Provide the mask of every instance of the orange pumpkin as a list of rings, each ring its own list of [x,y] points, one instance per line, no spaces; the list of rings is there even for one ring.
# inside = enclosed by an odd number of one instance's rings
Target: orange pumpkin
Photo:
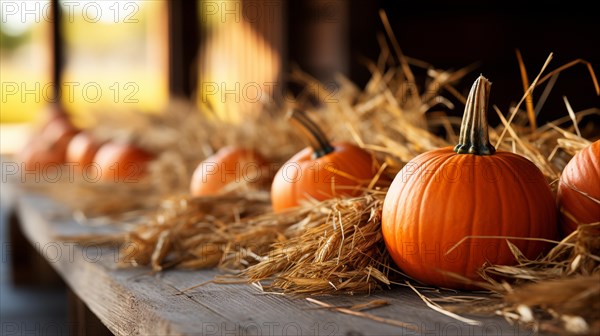
[[[18,156],[20,161],[24,163],[24,168],[29,171],[44,171],[49,167],[65,164],[67,147],[71,139],[78,133],[78,129],[71,123],[66,115],[55,108],[51,108],[44,113],[45,122],[39,132],[33,135]]]
[[[490,82],[482,76],[475,81],[467,100],[458,145],[427,152],[416,157],[401,170],[392,183],[384,201],[382,213],[382,231],[387,248],[394,261],[406,274],[426,284],[457,289],[470,289],[474,287],[449,276],[447,272],[454,273],[472,280],[481,280],[477,271],[486,263],[501,265],[510,265],[516,262],[506,240],[518,247],[527,258],[535,258],[544,252],[549,245],[538,241],[518,239],[523,238],[536,238],[555,239],[557,234],[556,209],[551,191],[544,176],[532,162],[518,155],[508,152],[498,151],[489,143],[486,113]],[[483,236],[508,238],[482,238]]]
[[[62,138],[51,142],[40,138],[38,139],[33,139],[18,153],[18,160],[23,164],[23,168],[28,172],[42,172],[51,168],[59,169],[65,162],[66,148],[68,145],[68,139]]]
[[[66,157],[66,163],[74,164],[76,170],[81,170],[85,169],[94,162],[94,158],[100,146],[92,136],[87,132],[81,132],[71,139],[67,148]]]
[[[559,182],[557,200],[561,215],[561,228],[564,235],[567,235],[576,230],[578,224],[584,224],[596,222],[600,222],[600,140],[598,140],[575,155],[566,166],[563,171]]]
[[[202,196],[215,195],[229,188],[234,184],[255,184],[265,180],[267,161],[261,154],[254,150],[243,148],[230,146],[222,148],[216,153],[209,157],[199,164],[193,174],[190,189],[191,194],[195,196]]]
[[[154,155],[139,147],[129,143],[109,142],[101,146],[94,157],[94,162],[98,164],[100,171],[100,179],[107,182],[118,182],[133,183],[137,182],[146,174],[148,163],[156,157]]]
[[[357,196],[363,193],[365,187],[369,184],[376,174],[377,170],[377,162],[370,153],[353,144],[341,142],[331,143],[317,125],[300,112],[294,111],[291,119],[297,123],[310,141],[311,146],[302,150],[286,162],[277,172],[272,183],[271,193],[273,210],[277,212],[300,205],[303,200],[314,199],[320,201],[340,196]]]

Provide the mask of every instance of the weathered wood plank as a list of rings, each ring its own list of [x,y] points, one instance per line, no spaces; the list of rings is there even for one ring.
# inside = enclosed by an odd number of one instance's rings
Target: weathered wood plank
[[[376,299],[386,299],[391,305],[370,312],[379,316],[410,323],[421,329],[421,333],[369,320],[321,309],[305,300],[264,294],[251,285],[230,285],[208,284],[182,294],[181,290],[214,278],[219,272],[214,270],[194,271],[171,270],[158,274],[151,274],[148,269],[116,269],[116,260],[120,257],[114,249],[91,247],[84,248],[75,244],[57,241],[53,237],[60,235],[87,233],[107,229],[79,226],[60,205],[44,197],[27,194],[20,196],[17,203],[25,234],[60,274],[73,290],[112,332],[118,335],[286,335],[407,335],[428,334],[461,335],[528,335],[528,332],[509,325],[502,318],[491,318],[479,319],[484,325],[471,326],[440,314],[426,307],[409,288],[397,288],[368,296],[364,295],[318,298],[332,305],[351,305]]]

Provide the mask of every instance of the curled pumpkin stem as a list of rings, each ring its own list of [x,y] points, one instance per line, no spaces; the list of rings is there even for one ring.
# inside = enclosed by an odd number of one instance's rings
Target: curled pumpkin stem
[[[291,114],[291,119],[299,128],[305,135],[314,151],[314,156],[317,158],[324,156],[334,151],[334,149],[327,138],[327,137],[320,127],[303,113],[297,110],[293,110]]]
[[[495,151],[494,146],[490,144],[489,140],[487,116],[487,108],[489,95],[491,84],[485,77],[480,76],[474,83],[470,91],[466,104],[461,126],[458,144],[455,146],[454,151],[459,154],[492,155]]]

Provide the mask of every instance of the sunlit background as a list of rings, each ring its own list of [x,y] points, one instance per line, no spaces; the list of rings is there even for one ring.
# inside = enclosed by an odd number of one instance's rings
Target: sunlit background
[[[1,35],[2,81],[1,122],[29,122],[45,105],[60,98],[69,112],[74,114],[83,113],[92,109],[128,108],[140,110],[156,110],[168,100],[167,81],[167,57],[165,1],[130,1],[126,2],[98,1],[60,1],[65,52],[64,70],[57,97],[54,93],[55,86],[51,79],[52,63],[52,45],[50,1],[30,1],[26,2],[3,2],[2,7]]]
[[[83,113],[92,109],[130,108],[142,111],[150,111],[160,109],[168,100],[167,57],[166,1],[129,1],[125,2],[103,1],[86,1],[76,2],[80,6],[72,6],[74,2],[62,0],[61,4],[66,62],[61,86],[62,100],[71,114]]]
[[[31,1],[20,3],[3,3],[0,7],[0,37],[0,55],[1,59],[0,68],[2,87],[0,106],[0,121],[4,123],[29,121],[40,109],[46,102],[42,95],[42,90],[52,85],[51,70],[52,69],[50,19],[50,1]],[[23,16],[20,8],[24,5],[27,9],[33,12]],[[50,88],[48,98],[52,100],[52,88]]]
[[[200,0],[198,11],[203,43],[199,55],[200,66],[198,76],[197,105],[210,108],[218,115],[223,118],[236,121],[248,115],[255,115],[261,107],[261,102],[267,102],[282,94],[282,89],[278,84],[282,66],[279,52],[282,48],[283,40],[283,8],[278,2],[252,1],[240,2]]]

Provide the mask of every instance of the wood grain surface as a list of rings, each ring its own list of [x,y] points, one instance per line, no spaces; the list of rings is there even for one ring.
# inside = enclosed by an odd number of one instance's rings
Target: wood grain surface
[[[118,269],[116,261],[123,257],[113,247],[85,246],[55,239],[61,236],[112,230],[105,227],[86,227],[75,222],[63,206],[43,196],[21,193],[15,201],[24,234],[64,279],[73,291],[106,326],[116,335],[346,335],[526,335],[534,333],[510,325],[501,318],[469,317],[480,321],[481,325],[468,325],[429,309],[411,289],[399,287],[366,295],[320,297],[316,299],[335,306],[349,306],[378,299],[388,301],[389,305],[367,311],[374,315],[411,324],[411,328],[403,328],[322,308],[304,299],[263,293],[255,286],[245,284],[227,285],[210,283],[182,294],[183,289],[211,280],[221,272],[214,270],[187,271],[171,270],[156,274],[145,268]],[[429,297],[437,294],[424,292]]]

